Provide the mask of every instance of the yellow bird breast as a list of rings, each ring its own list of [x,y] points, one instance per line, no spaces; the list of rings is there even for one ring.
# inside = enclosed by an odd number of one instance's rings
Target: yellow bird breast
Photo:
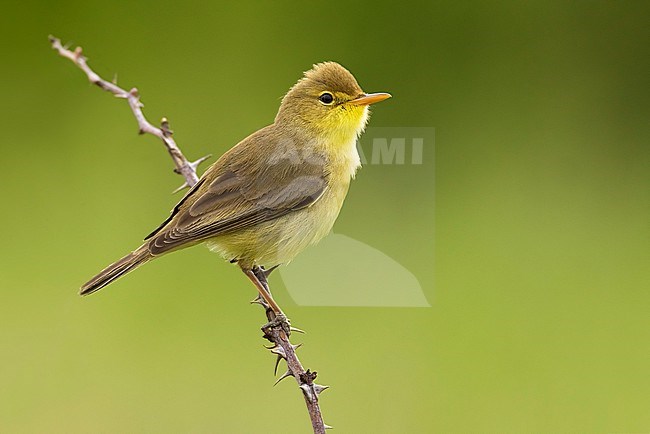
[[[338,216],[347,193],[351,179],[360,165],[360,160],[356,147],[356,134],[328,163],[330,175],[327,187],[320,198],[311,206],[291,213],[271,221],[233,233],[223,234],[205,242],[209,249],[218,253],[228,260],[237,259],[242,266],[250,268],[254,265],[263,265],[268,267],[289,262],[306,247],[319,241],[330,232]]]

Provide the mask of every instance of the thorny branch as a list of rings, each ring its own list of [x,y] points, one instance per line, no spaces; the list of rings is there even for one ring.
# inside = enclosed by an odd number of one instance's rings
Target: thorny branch
[[[160,138],[168,151],[175,165],[175,172],[180,174],[185,178],[185,183],[179,190],[187,186],[191,187],[197,183],[199,179],[196,172],[199,164],[208,159],[209,155],[201,158],[193,162],[189,162],[181,152],[172,136],[174,134],[169,127],[169,121],[165,118],[161,119],[161,128],[154,127],[145,117],[142,110],[143,106],[137,88],[127,91],[113,83],[103,79],[88,66],[86,57],[82,56],[82,50],[79,46],[73,51],[62,45],[60,40],[50,35],[49,39],[53,49],[57,51],[61,56],[69,59],[80,69],[84,72],[90,82],[120,98],[126,99],[138,123],[140,134],[148,133]]]
[[[161,128],[153,126],[145,117],[142,110],[143,106],[137,89],[133,88],[127,92],[115,83],[104,80],[87,65],[87,58],[83,56],[81,46],[71,50],[61,44],[59,39],[49,35],[49,40],[53,49],[60,55],[70,60],[85,73],[90,82],[119,98],[126,99],[137,121],[140,134],[149,133],[159,138],[167,149],[175,165],[175,172],[184,176],[185,182],[177,191],[187,187],[192,187],[198,182],[197,167],[210,156],[203,157],[193,162],[187,160],[172,137],[173,133],[166,118],[161,119]],[[288,377],[292,376],[296,380],[305,400],[315,434],[324,434],[326,429],[332,428],[323,422],[318,399],[320,393],[329,387],[314,383],[317,373],[304,369],[295,352],[302,344],[296,345],[291,344],[289,337],[291,331],[302,332],[301,330],[292,327],[287,331],[281,324],[274,325],[275,316],[272,310],[260,296],[251,302],[262,305],[265,309],[269,323],[262,328],[265,338],[273,344],[268,349],[277,356],[275,368],[276,372],[279,363],[283,358],[287,364],[287,371],[279,377],[275,384]],[[265,278],[273,269],[267,271],[261,270],[264,275],[261,283],[270,291]]]
[[[324,434],[326,429],[333,428],[328,425],[324,424],[318,400],[320,394],[329,387],[313,383],[317,376],[317,372],[311,372],[309,369],[305,370],[295,352],[303,344],[292,345],[289,339],[289,334],[293,331],[305,333],[301,330],[290,326],[288,330],[281,325],[277,326],[270,326],[276,318],[273,310],[260,295],[250,303],[256,303],[264,307],[269,323],[262,328],[264,338],[270,341],[273,345],[267,348],[277,356],[275,367],[276,375],[279,363],[283,358],[287,364],[287,371],[279,377],[275,384],[288,377],[293,376],[302,392],[305,400],[315,434]],[[268,270],[258,269],[258,278],[267,291],[271,293],[266,278],[272,272],[274,268]]]

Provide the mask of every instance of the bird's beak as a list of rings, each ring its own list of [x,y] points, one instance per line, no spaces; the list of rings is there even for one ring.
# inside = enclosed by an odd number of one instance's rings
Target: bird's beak
[[[355,105],[368,105],[382,101],[391,97],[390,93],[380,93],[364,94],[359,97],[348,102],[348,104]]]

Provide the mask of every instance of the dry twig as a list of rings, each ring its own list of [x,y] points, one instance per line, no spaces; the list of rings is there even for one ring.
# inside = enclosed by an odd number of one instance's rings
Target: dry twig
[[[133,88],[128,92],[114,83],[104,80],[87,65],[87,59],[82,54],[82,50],[79,46],[73,51],[62,45],[60,40],[50,35],[49,39],[52,46],[61,56],[69,59],[85,73],[90,82],[120,98],[126,99],[138,123],[140,134],[148,133],[160,138],[167,149],[175,165],[175,172],[180,174],[185,178],[185,183],[180,189],[188,186],[190,187],[197,183],[199,179],[196,172],[199,164],[208,159],[209,155],[192,162],[187,160],[178,147],[172,136],[173,133],[169,127],[169,121],[165,118],[161,119],[161,128],[154,127],[145,117],[142,110],[143,106],[137,88]]]
[[[60,55],[70,60],[85,73],[90,82],[120,98],[126,99],[138,123],[140,134],[149,133],[161,139],[173,160],[175,167],[175,172],[181,174],[186,181],[178,190],[188,186],[191,187],[198,182],[197,166],[211,156],[203,157],[193,162],[189,162],[182,153],[174,140],[166,118],[161,119],[161,128],[154,127],[145,117],[142,110],[143,106],[136,88],[126,91],[114,83],[104,80],[88,66],[86,57],[82,56],[82,50],[79,46],[73,51],[62,45],[60,40],[50,35],[49,39],[53,49]],[[296,349],[301,346],[291,344],[289,337],[291,331],[302,332],[292,327],[288,331],[280,325],[272,325],[275,318],[273,311],[260,296],[252,302],[262,305],[265,309],[269,324],[263,327],[264,338],[274,344],[268,349],[277,356],[275,369],[277,374],[278,363],[283,359],[287,362],[287,371],[277,380],[276,384],[285,378],[293,376],[302,392],[305,400],[315,434],[324,434],[326,429],[331,428],[323,422],[318,399],[320,393],[329,387],[314,383],[317,373],[304,369],[296,354]],[[265,277],[261,281],[270,293]],[[261,270],[264,276],[268,275],[272,270],[265,271]]]

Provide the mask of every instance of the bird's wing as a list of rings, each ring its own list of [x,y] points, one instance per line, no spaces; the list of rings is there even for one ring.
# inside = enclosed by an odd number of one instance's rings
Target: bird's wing
[[[148,236],[150,251],[154,254],[160,254],[187,244],[202,241],[224,233],[239,230],[281,217],[291,212],[305,208],[316,202],[326,190],[328,174],[324,170],[322,164],[308,164],[280,158],[276,161],[263,161],[258,159],[251,167],[249,160],[246,166],[230,162],[220,166],[219,176],[204,176],[174,209],[169,219],[158,229]]]

